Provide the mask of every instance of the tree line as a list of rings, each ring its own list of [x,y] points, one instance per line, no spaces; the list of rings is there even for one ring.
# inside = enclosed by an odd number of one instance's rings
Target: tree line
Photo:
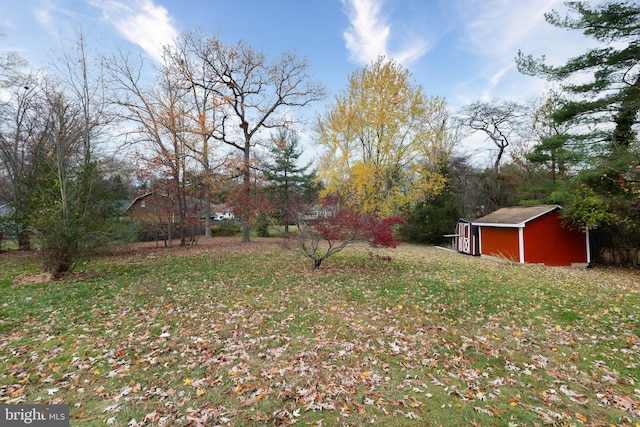
[[[81,34],[46,72],[26,73],[24,60],[8,51],[0,59],[0,86],[10,99],[0,105],[0,200],[10,208],[0,221],[5,235],[15,236],[21,248],[41,247],[46,269],[59,275],[90,253],[131,237],[132,227],[123,219],[120,201],[145,191],[168,195],[182,227],[195,215],[190,200],[202,200],[205,212],[215,202],[228,204],[240,220],[243,242],[249,242],[252,227],[265,235],[274,223],[287,233],[294,223],[308,256],[319,266],[324,256],[317,244],[365,238],[373,244],[393,245],[392,235],[408,241],[438,243],[453,230],[459,217],[476,217],[508,205],[560,203],[567,226],[591,231],[594,259],[612,253],[616,262],[638,262],[640,169],[636,129],[640,104],[638,28],[640,5],[626,1],[601,4],[570,3],[567,17],[552,11],[545,16],[550,25],[579,31],[607,45],[590,50],[560,66],[551,65],[520,51],[515,59],[521,73],[550,80],[555,88],[534,101],[476,101],[452,112],[443,98],[428,96],[401,65],[383,56],[349,76],[347,85],[316,119],[310,137],[321,152],[316,162],[300,164],[303,156],[301,110],[326,97],[325,87],[311,78],[307,61],[288,51],[273,59],[241,42],[229,46],[200,32],[188,32],[165,48],[161,63],[153,64],[154,78],[144,72],[151,65],[130,53],[119,52],[109,57],[92,56]],[[471,133],[483,134],[494,146],[491,165],[474,165],[471,154],[461,152],[461,141]],[[322,218],[309,219],[310,212],[320,212]],[[210,212],[200,213],[209,225]],[[108,153],[115,146],[119,155]]]

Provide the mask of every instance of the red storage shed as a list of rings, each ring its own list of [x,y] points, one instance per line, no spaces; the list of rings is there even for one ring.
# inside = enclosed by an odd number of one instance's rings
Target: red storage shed
[[[503,208],[477,219],[472,223],[479,228],[479,248],[481,256],[489,256],[502,258],[521,263],[539,263],[547,265],[585,266],[590,263],[589,238],[588,232],[574,230],[563,227],[560,212],[562,208],[558,205],[544,205],[540,206],[518,207]]]

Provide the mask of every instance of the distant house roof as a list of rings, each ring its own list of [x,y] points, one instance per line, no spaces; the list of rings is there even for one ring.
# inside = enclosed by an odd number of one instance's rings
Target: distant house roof
[[[140,201],[146,198],[151,197],[157,195],[171,202],[170,198],[167,194],[152,192],[148,192],[143,194],[142,194],[126,205],[124,212],[128,212]],[[189,209],[203,211],[198,214],[205,215],[207,211],[207,203],[206,201],[190,198],[187,201],[187,208]],[[209,203],[209,210],[222,209],[223,212],[229,212],[231,209],[226,208],[222,205],[217,205]]]
[[[142,195],[136,197],[133,201],[132,200],[124,210],[126,212],[130,210],[136,203],[138,201],[154,194],[153,192],[146,192],[148,193],[140,194]]]
[[[501,208],[487,215],[477,219],[473,223],[474,225],[504,227],[524,227],[526,223],[550,212],[557,210],[562,209],[560,205],[538,205],[540,206],[513,207]]]

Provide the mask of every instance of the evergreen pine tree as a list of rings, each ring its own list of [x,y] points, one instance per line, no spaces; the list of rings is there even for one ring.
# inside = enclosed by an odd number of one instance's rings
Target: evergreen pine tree
[[[285,234],[289,235],[289,226],[301,211],[318,197],[319,186],[315,170],[308,172],[311,166],[311,162],[299,167],[300,158],[303,154],[298,135],[282,127],[272,138],[272,145],[269,152],[271,158],[263,164],[265,178],[269,184],[264,190],[276,205],[276,216],[280,224],[285,227]]]
[[[558,135],[546,140],[531,154],[563,154],[569,151],[584,154],[578,163],[581,169],[577,179],[569,181],[563,191],[565,219],[571,226],[595,230],[591,239],[599,245],[591,252],[597,255],[603,247],[629,253],[631,261],[640,242],[640,226],[635,219],[640,215],[640,160],[636,130],[640,111],[640,35],[640,4],[636,1],[613,1],[600,4],[585,2],[568,2],[569,15],[564,17],[554,11],[545,15],[547,22],[559,28],[578,30],[601,43],[599,47],[593,48],[559,66],[547,65],[544,57],[537,59],[519,52],[516,61],[522,73],[561,82],[563,92],[558,106],[553,115],[555,122],[570,127],[565,135]],[[586,82],[584,76],[591,76]]]

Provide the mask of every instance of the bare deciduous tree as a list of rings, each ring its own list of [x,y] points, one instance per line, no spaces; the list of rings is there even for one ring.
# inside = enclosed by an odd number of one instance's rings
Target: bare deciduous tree
[[[261,132],[273,128],[287,127],[293,119],[289,116],[295,107],[302,107],[325,97],[325,89],[320,85],[310,81],[307,61],[299,58],[293,53],[287,52],[275,60],[269,59],[265,54],[255,51],[243,41],[233,46],[224,45],[218,38],[205,38],[200,33],[192,33],[185,36],[183,46],[204,65],[200,75],[184,72],[184,77],[188,79],[192,85],[211,91],[215,98],[215,124],[210,130],[211,137],[226,145],[241,156],[239,164],[238,176],[242,179],[244,199],[248,201],[251,197],[252,162],[253,148],[264,138],[269,138]],[[236,209],[243,221],[243,242],[249,242],[250,212],[243,212],[241,206]]]
[[[18,86],[24,76],[20,69],[27,65],[27,61],[22,58],[17,52],[11,51],[7,51],[3,52],[0,52],[0,88],[9,88]],[[0,38],[4,36],[4,32],[0,28]]]
[[[191,138],[184,140],[195,163],[194,178],[197,178],[198,191],[206,204],[206,237],[211,237],[210,219],[212,214],[210,201],[213,191],[213,187],[220,182],[225,159],[218,155],[217,141],[213,137],[211,130],[216,126],[216,110],[220,103],[215,93],[208,83],[206,74],[202,71],[208,66],[202,59],[189,54],[189,37],[181,37],[174,45],[165,47],[165,56],[167,64],[171,64],[175,78],[183,84],[185,102],[190,103],[190,114],[186,119]]]
[[[494,173],[499,171],[501,162],[505,152],[511,141],[512,136],[516,134],[520,124],[520,106],[516,103],[508,101],[500,102],[495,100],[490,102],[486,102],[478,101],[463,107],[459,114],[458,118],[463,125],[475,131],[479,131],[485,133],[490,140],[494,143],[498,150],[494,162]]]
[[[28,176],[33,173],[35,168],[34,159],[42,145],[38,138],[41,125],[37,112],[40,93],[33,76],[26,75],[21,81],[13,80],[16,85],[6,89],[11,98],[0,106],[0,198],[8,202],[12,209],[10,219],[6,224],[7,231],[17,236],[19,248],[26,250],[30,249],[30,242],[28,230],[28,217],[30,209],[29,204],[31,188],[28,184]]]
[[[185,101],[183,85],[174,73],[175,69],[167,60],[159,69],[157,75],[158,82],[156,86],[145,87],[142,77],[142,62],[132,61],[127,55],[121,54],[120,57],[110,60],[108,66],[116,94],[115,102],[123,107],[125,118],[135,125],[130,134],[133,136],[133,142],[145,145],[139,151],[140,157],[147,162],[147,167],[152,164],[156,169],[166,171],[169,185],[164,186],[173,202],[177,205],[179,227],[183,227],[187,218],[186,185],[187,168],[190,154],[188,141],[192,134],[187,124],[188,119],[193,113],[193,105]],[[180,245],[186,245],[185,233],[182,233]]]

